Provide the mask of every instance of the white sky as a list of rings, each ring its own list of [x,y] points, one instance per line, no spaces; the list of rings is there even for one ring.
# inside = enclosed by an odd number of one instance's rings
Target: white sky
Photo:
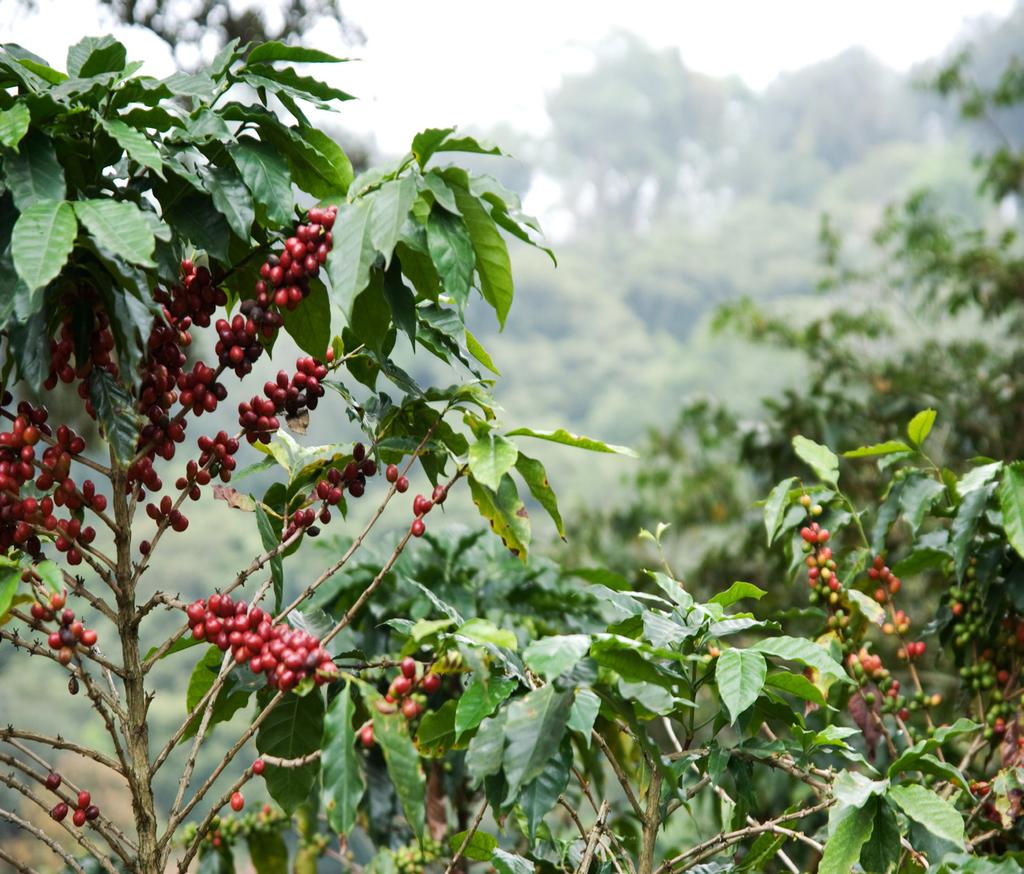
[[[520,0],[508,4],[473,0],[342,0],[343,11],[366,33],[366,44],[351,50],[339,44],[333,28],[309,35],[308,44],[361,58],[361,62],[342,66],[328,78],[361,99],[345,108],[344,120],[351,129],[372,134],[385,152],[404,151],[413,134],[424,127],[457,124],[484,128],[503,120],[533,132],[545,127],[544,100],[565,72],[586,69],[590,56],[586,48],[617,27],[634,31],[656,47],[677,46],[686,65],[710,74],[736,74],[753,87],[761,88],[779,74],[831,56],[852,45],[862,45],[888,64],[901,70],[941,51],[972,18],[987,14],[1006,15],[1015,0],[670,0]],[[91,0],[37,0],[38,12],[25,14],[15,0],[0,0],[0,37],[17,42],[62,67],[67,47],[85,35],[111,31],[109,16]],[[149,73],[162,76],[171,71],[172,60],[164,44],[147,32],[113,28],[129,49],[129,57],[147,59]]]

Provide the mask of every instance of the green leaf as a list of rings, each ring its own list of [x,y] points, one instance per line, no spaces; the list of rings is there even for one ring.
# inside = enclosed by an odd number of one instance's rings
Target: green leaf
[[[101,248],[133,264],[148,267],[155,266],[152,260],[155,243],[154,235],[142,212],[133,202],[108,199],[77,200],[73,203],[75,215]]]
[[[859,611],[868,621],[880,626],[884,623],[885,613],[881,605],[870,596],[858,590],[850,588],[846,591],[850,599]]]
[[[18,145],[26,134],[30,124],[30,112],[24,103],[15,103],[11,108],[0,112],[0,144],[11,149],[17,149]]]
[[[565,540],[566,534],[562,518],[559,511],[556,496],[549,484],[545,468],[541,462],[527,456],[520,451],[516,459],[515,467],[527,485],[533,497],[547,512],[551,518],[560,537]]]
[[[548,680],[552,680],[577,664],[589,650],[591,641],[589,635],[579,634],[559,635],[540,638],[532,642],[523,653],[524,660],[530,668]]]
[[[945,491],[943,484],[932,478],[922,475],[907,477],[899,496],[900,506],[905,519],[915,535],[922,523],[927,512],[935,502]]]
[[[255,510],[258,530],[264,550],[272,550],[281,542],[278,533],[274,528],[268,515],[261,504],[257,503]],[[275,613],[279,612],[282,604],[284,583],[283,572],[283,556],[279,553],[270,560],[271,575],[275,598]]]
[[[892,866],[897,864],[901,850],[899,825],[891,806],[882,799],[875,803],[875,814],[871,838],[862,848],[860,862],[866,872],[888,872]]]
[[[322,746],[323,771],[322,775],[324,808],[332,829],[339,835],[347,835],[355,824],[359,805],[365,790],[365,783],[355,745],[355,731],[353,727],[354,708],[351,697],[351,685],[347,683],[331,702],[326,713]]]
[[[515,465],[518,455],[518,450],[514,443],[493,432],[489,432],[470,445],[468,457],[469,469],[476,480],[495,492],[499,489],[502,479]]]
[[[845,683],[852,683],[840,664],[830,657],[827,651],[818,644],[806,639],[786,636],[780,636],[756,642],[749,648],[767,655],[797,662],[818,671],[833,680]]]
[[[86,37],[68,49],[67,60],[67,71],[71,77],[86,78],[108,72],[120,72],[125,69],[127,55],[125,46],[109,35],[101,37]]]
[[[529,428],[519,428],[507,433],[507,436],[527,436],[594,452],[619,454],[631,457],[637,457],[636,453],[630,448],[602,442],[593,438],[573,434],[563,429],[559,429],[551,431],[541,431]]]
[[[535,874],[536,868],[533,862],[527,860],[520,856],[498,848],[492,855],[491,862],[497,874]]]
[[[493,219],[478,199],[463,188],[455,185],[453,192],[467,229],[475,254],[476,268],[483,297],[495,310],[499,325],[503,328],[514,294],[510,260],[506,245]]]
[[[288,225],[292,220],[292,206],[293,202],[290,172],[287,162],[271,145],[248,137],[244,137],[227,148],[256,203],[263,207],[269,220],[279,226]]]
[[[160,153],[146,134],[119,120],[109,120],[100,118],[100,121],[104,129],[128,155],[131,159],[140,165],[151,169],[163,179],[163,163]]]
[[[448,844],[453,854],[462,849],[464,859],[472,861],[490,861],[494,851],[498,846],[498,842],[495,837],[487,833],[476,830],[470,835],[467,829],[449,837]]]
[[[488,644],[514,650],[519,645],[514,631],[505,629],[499,629],[492,621],[479,617],[474,617],[464,622],[455,632],[473,642]]]
[[[305,695],[287,694],[262,722],[256,736],[256,748],[260,753],[287,759],[295,759],[309,754],[320,748],[324,732],[324,703],[319,689]],[[313,762],[299,767],[282,768],[266,763],[264,778],[268,791],[273,799],[289,814],[307,799],[319,775],[320,762]]]
[[[140,420],[131,395],[106,369],[97,367],[92,370],[89,380],[90,397],[105,438],[110,445],[119,463],[128,464],[135,454],[140,426]]]
[[[505,737],[504,728],[507,717],[507,710],[500,710],[496,716],[484,719],[480,724],[479,729],[470,742],[465,759],[467,770],[477,784],[483,781],[486,777],[496,774],[501,770]]]
[[[1024,556],[1024,464],[1017,462],[1006,467],[998,488],[998,495],[1003,518],[1003,525],[1008,541],[1020,556]]]
[[[4,182],[11,193],[16,207],[21,213],[39,201],[64,201],[66,194],[65,172],[57,157],[52,139],[37,131],[32,131],[23,139],[19,152],[6,154],[3,162]]]
[[[272,830],[251,829],[246,835],[250,859],[257,874],[288,874],[288,850],[281,832]]]
[[[827,703],[822,691],[804,675],[788,672],[776,672],[766,676],[764,685],[793,695],[803,700],[811,702],[821,707],[825,707]]]
[[[282,314],[285,330],[301,349],[318,360],[323,360],[332,337],[330,300],[326,288],[321,282],[315,280],[310,283],[310,294],[303,300],[301,305],[293,310],[284,310]]]
[[[354,172],[349,158],[340,145],[319,129],[303,126],[292,130],[293,135],[306,145],[307,149],[288,149],[287,156],[294,181],[300,188],[318,198],[333,199],[340,205],[354,177]]]
[[[352,100],[353,96],[316,78],[302,75],[292,67],[278,68],[263,66],[246,69],[241,75],[242,80],[255,88],[264,88],[280,97],[291,110],[295,104],[286,102],[288,97],[307,101],[322,109],[331,110],[330,102]],[[292,114],[304,122],[305,116],[295,106]]]
[[[549,684],[515,700],[508,706],[504,732],[507,742],[503,760],[504,771],[508,782],[508,799],[515,799],[521,787],[538,777],[558,750],[565,732],[573,698],[572,691],[557,691],[554,685]]]
[[[462,694],[458,700],[454,725],[457,738],[475,728],[486,718],[493,714],[497,707],[513,693],[518,684],[516,680],[492,677],[486,683],[479,676]]]
[[[383,715],[375,707],[371,707],[375,739],[382,749],[390,778],[394,786],[407,821],[418,838],[422,840],[424,825],[425,780],[419,761],[419,755],[409,735],[408,722],[400,715]]]
[[[525,562],[527,555],[531,534],[528,513],[519,497],[515,484],[507,473],[503,478],[497,493],[478,482],[473,475],[468,478],[472,499],[481,514],[489,523],[492,529],[506,547]]]
[[[915,447],[920,447],[924,442],[932,429],[937,414],[935,410],[929,408],[918,413],[912,418],[907,427],[907,434],[910,441]]]
[[[422,757],[441,758],[452,748],[456,741],[455,721],[457,702],[450,698],[439,708],[425,713],[421,719],[416,734],[416,745]]]
[[[486,349],[482,345],[471,332],[467,329],[465,333],[467,351],[481,364],[487,369],[496,375],[501,375]]]
[[[21,567],[2,564],[0,568],[0,617],[4,617],[10,609],[21,578]]]
[[[751,583],[740,581],[736,581],[725,591],[717,594],[711,598],[710,603],[715,603],[727,607],[741,600],[749,598],[759,600],[768,592]]]
[[[902,441],[894,440],[890,440],[881,443],[864,446],[843,453],[843,457],[854,459],[858,458],[884,456],[904,452],[909,452],[913,449]]]
[[[888,798],[896,804],[908,817],[921,825],[937,837],[963,848],[965,839],[963,818],[953,805],[932,790],[920,784],[904,784],[891,786],[888,791]]]
[[[204,181],[216,208],[223,215],[233,232],[245,242],[251,238],[251,229],[255,216],[255,209],[250,192],[237,171],[227,166],[211,168]]]
[[[411,176],[405,176],[399,179],[387,182],[380,186],[372,195],[368,195],[371,204],[368,231],[370,240],[374,247],[384,258],[385,266],[389,265],[395,247],[400,237],[401,230],[417,193],[415,181]]]
[[[528,836],[531,842],[536,840],[538,828],[547,814],[552,810],[559,797],[564,793],[569,781],[573,759],[571,744],[562,744],[557,755],[549,760],[541,774],[523,788],[518,797],[518,804],[526,816]]]
[[[431,211],[426,227],[426,235],[429,254],[442,281],[445,292],[451,296],[461,309],[467,302],[476,260],[471,239],[463,221],[445,210],[436,208]]]
[[[966,571],[970,556],[970,550],[978,525],[987,505],[992,489],[992,485],[969,492],[959,506],[951,527],[953,551],[957,576],[961,580]]]
[[[582,735],[587,747],[591,744],[591,732],[600,709],[601,700],[591,689],[581,688],[576,692],[569,718],[568,725],[571,730]]]
[[[276,40],[258,44],[250,52],[246,59],[247,65],[260,64],[267,64],[277,61],[286,61],[308,63],[339,63],[347,60],[319,50],[285,44]]]
[[[770,547],[782,523],[788,503],[789,492],[797,477],[789,477],[776,485],[769,494],[764,506],[764,522],[767,534],[767,542]]]
[[[818,867],[819,874],[849,874],[854,868],[861,855],[862,848],[871,836],[874,824],[876,803],[873,799],[863,807],[845,810],[835,823],[830,822],[830,835]]]
[[[838,482],[838,457],[827,447],[810,440],[799,434],[791,440],[796,455],[807,464],[823,482],[834,485]]]
[[[369,236],[370,203],[363,199],[340,207],[333,229],[333,251],[327,263],[333,300],[349,320],[355,298],[369,285],[370,268],[376,258],[376,251]]]
[[[757,652],[732,648],[724,651],[717,660],[715,674],[720,696],[728,711],[733,722],[754,703],[763,688],[767,669],[767,665],[764,656]]]
[[[62,572],[59,566],[53,560],[45,560],[35,565],[35,570],[47,587],[54,593],[60,593],[64,587],[64,580]]]
[[[456,128],[445,128],[443,129],[426,129],[415,136],[412,143],[411,150],[418,164],[423,168],[433,155],[440,152],[464,152],[488,155],[502,155],[501,149],[490,143],[481,143],[472,137],[453,137]]]
[[[59,274],[74,246],[77,228],[74,211],[68,202],[38,201],[23,211],[15,223],[11,238],[11,252],[15,269],[31,293],[45,286]]]

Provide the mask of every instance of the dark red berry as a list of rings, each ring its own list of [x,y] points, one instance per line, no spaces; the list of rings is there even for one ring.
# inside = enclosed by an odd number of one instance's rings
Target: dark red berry
[[[411,528],[411,532],[414,537],[421,537],[425,532],[425,524],[422,519],[418,518],[412,522]]]
[[[50,810],[50,815],[53,820],[57,822],[61,822],[66,817],[69,810],[68,804],[64,802],[59,802]]]
[[[385,474],[387,481],[391,483],[395,483],[399,477],[399,470],[396,464],[389,464],[386,469]]]
[[[409,679],[415,678],[417,670],[417,661],[408,655],[407,657],[403,658],[400,664],[400,668],[403,676]]]
[[[400,476],[395,483],[395,487],[398,493],[402,493],[406,492],[409,487],[409,483],[408,479],[404,476]]]
[[[252,768],[254,774],[259,775],[263,775],[265,768],[265,762],[261,759],[257,758],[254,762]]]
[[[242,810],[245,804],[244,797],[241,792],[234,792],[230,799],[230,805],[233,810],[237,812]]]
[[[434,694],[440,689],[442,681],[441,676],[435,673],[428,673],[423,678],[421,684],[424,691],[428,694]]]

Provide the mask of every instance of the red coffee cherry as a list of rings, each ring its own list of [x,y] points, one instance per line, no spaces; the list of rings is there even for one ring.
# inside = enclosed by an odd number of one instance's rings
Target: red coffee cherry
[[[245,802],[244,797],[241,792],[235,791],[230,798],[230,805],[233,810],[237,812],[243,809]]]
[[[85,809],[79,809],[74,811],[72,818],[75,826],[81,828],[85,823],[87,818]]]
[[[265,768],[265,763],[262,759],[258,758],[254,762],[252,766],[252,770],[254,774],[259,775],[263,775]]]
[[[50,815],[53,820],[57,822],[61,822],[66,817],[69,810],[68,804],[64,802],[59,802],[50,810]]]
[[[404,493],[408,490],[409,486],[409,480],[404,476],[400,476],[395,483],[395,488],[398,493]]]
[[[368,723],[360,730],[359,737],[360,741],[365,748],[371,748],[374,744],[374,733],[372,723]]]
[[[411,525],[411,532],[414,537],[421,537],[425,532],[425,524],[421,518],[416,518]]]
[[[442,683],[442,679],[440,675],[435,673],[428,673],[422,678],[421,685],[424,691],[428,694],[435,694],[440,688]]]
[[[414,679],[417,672],[417,661],[410,656],[403,658],[400,664],[400,668],[403,676],[409,679]]]
[[[91,803],[91,794],[87,791],[83,790],[78,793],[77,804],[78,809],[86,809]]]
[[[408,720],[414,719],[420,714],[421,710],[420,705],[413,698],[407,698],[402,702],[401,711],[404,717]]]
[[[91,805],[85,809],[85,816],[87,821],[93,821],[99,817],[100,812],[98,806],[94,805]]]
[[[399,477],[399,470],[396,464],[389,464],[386,469],[385,474],[386,480],[390,483],[395,483]]]
[[[54,772],[50,772],[46,777],[45,784],[49,790],[54,791],[61,785],[62,779],[58,773]]]

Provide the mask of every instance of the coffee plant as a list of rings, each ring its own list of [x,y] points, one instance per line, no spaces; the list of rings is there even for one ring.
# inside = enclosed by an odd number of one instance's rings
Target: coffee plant
[[[533,553],[527,500],[566,532],[544,465],[519,447],[529,437],[596,452],[630,452],[561,430],[501,427],[490,392],[498,370],[465,321],[475,291],[503,325],[514,297],[506,235],[540,247],[536,225],[496,180],[441,162],[446,153],[500,154],[496,148],[446,128],[423,131],[396,162],[355,176],[344,153],[305,113],[334,111],[349,95],[291,66],[339,61],[323,52],[276,43],[226,46],[206,70],[159,80],[140,75],[119,42],[103,37],[72,46],[64,73],[16,45],[0,48],[0,255],[3,358],[0,417],[0,642],[18,659],[36,656],[88,699],[97,729],[61,719],[50,733],[0,719],[1,821],[39,841],[70,872],[230,871],[243,851],[260,874],[334,866],[377,874],[463,871],[667,874],[684,871],[1019,872],[1024,635],[1024,469],[992,458],[934,462],[928,444],[936,412],[916,413],[897,437],[844,453],[797,435],[791,449],[806,468],[778,482],[762,504],[766,540],[777,556],[783,609],[742,608],[768,591],[747,581],[712,580],[706,601],[676,572],[662,546],[665,525],[640,534],[659,562],[628,577],[604,566],[565,566]],[[213,590],[191,599],[151,583],[162,561],[174,579],[198,558],[174,547],[200,500],[250,522],[263,547]],[[170,663],[189,675],[183,720],[164,735],[151,726],[155,668]],[[464,488],[496,536],[438,523]],[[308,430],[331,416],[330,434],[351,428],[359,439],[314,446]],[[426,355],[453,369],[447,388],[416,379]],[[19,871],[35,871],[4,840],[0,858]],[[118,794],[131,800],[129,816],[114,815]],[[430,484],[408,499],[413,477]]]
[[[509,550],[526,560],[531,528],[516,477],[563,530],[543,465],[517,448],[514,434],[611,452],[608,446],[563,432],[501,431],[489,395],[493,362],[463,323],[474,290],[504,323],[514,294],[504,232],[537,246],[536,227],[496,180],[440,163],[442,153],[499,153],[448,128],[423,131],[400,161],[355,177],[343,150],[308,120],[309,107],[329,113],[350,96],[290,65],[338,62],[327,53],[279,44],[227,45],[205,71],[159,80],[141,75],[118,41],[88,38],[69,49],[65,73],[13,44],[0,50],[0,193],[3,352],[0,451],[0,632],[5,646],[46,658],[67,675],[69,694],[84,690],[108,737],[103,749],[78,742],[74,728],[49,736],[9,724],[1,729],[5,787],[47,810],[86,856],[108,872],[185,870],[198,852],[229,833],[216,819],[223,807],[244,808],[244,780],[260,776],[279,805],[290,812],[319,779],[321,740],[346,731],[338,716],[323,723],[326,691],[334,713],[353,697],[332,643],[370,600],[411,537],[421,537],[453,487],[466,483],[473,501]],[[174,537],[189,527],[189,503],[211,498],[250,515],[264,548],[216,591],[193,603],[147,585],[146,573],[163,554],[175,563]],[[313,633],[300,611],[313,595],[351,560],[395,496],[405,493],[415,464],[434,486],[411,502],[403,536],[345,616]],[[153,695],[146,682],[157,663],[198,645],[208,646],[189,686],[188,717],[169,737],[151,737],[146,717]],[[284,561],[309,540],[345,518],[349,504],[365,496],[378,504],[359,534],[299,591],[286,591]],[[131,797],[133,827],[124,829],[104,814],[105,801],[49,765],[48,755],[65,749],[91,760],[121,780]],[[205,779],[193,781],[197,755],[212,727],[252,698],[259,712]],[[296,441],[330,393],[337,416],[366,435],[360,442],[309,446]],[[450,387],[421,386],[393,357],[401,334],[411,349],[460,368]],[[431,693],[440,677],[405,663],[401,708],[408,720],[421,715],[417,696]],[[172,804],[159,808],[152,787],[180,744],[188,750]],[[234,489],[247,453],[250,473],[275,467],[283,476],[258,498]],[[9,809],[1,817],[41,839],[74,871],[83,868],[64,844]],[[302,355],[267,381],[257,375],[284,332]],[[236,426],[197,434],[238,382]],[[179,630],[146,648],[147,620],[166,610],[179,612]],[[261,755],[231,787],[217,778],[253,743]],[[328,790],[343,791],[356,776],[348,772]],[[349,829],[347,801],[332,821]],[[202,820],[182,833],[190,815]]]

